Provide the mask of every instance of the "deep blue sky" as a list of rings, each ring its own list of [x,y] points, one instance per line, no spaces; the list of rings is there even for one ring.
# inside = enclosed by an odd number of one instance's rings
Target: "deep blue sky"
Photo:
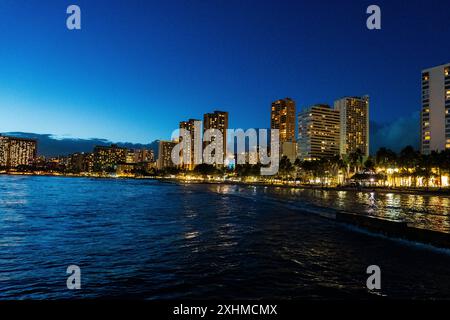
[[[58,0],[1,0],[0,8],[0,132],[19,131],[56,134],[83,138],[96,137],[119,141],[147,143],[155,139],[168,139],[180,120],[202,117],[203,113],[218,109],[230,111],[230,126],[235,128],[264,127],[269,126],[269,110],[271,101],[288,96],[296,99],[298,108],[316,103],[331,103],[341,96],[370,94],[371,98],[371,120],[381,123],[389,123],[418,111],[420,107],[420,70],[450,61],[450,8],[448,1],[303,1],[211,0],[207,1],[185,0],[166,1]],[[369,31],[366,27],[366,7],[376,3],[382,8],[382,31]],[[82,12],[82,31],[66,30],[66,7],[71,4],[80,5]]]

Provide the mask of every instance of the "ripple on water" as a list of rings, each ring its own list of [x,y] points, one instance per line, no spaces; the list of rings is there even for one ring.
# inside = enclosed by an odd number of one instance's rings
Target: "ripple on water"
[[[438,197],[398,195],[374,195],[376,206],[371,205],[371,196],[362,193],[355,197],[348,192],[217,185],[186,185],[166,184],[153,181],[43,177],[18,177],[0,176],[0,298],[5,299],[69,299],[78,295],[65,288],[67,265],[77,264],[82,268],[83,298],[109,297],[123,297],[145,299],[176,298],[317,298],[368,297],[364,289],[367,265],[378,264],[382,268],[385,285],[381,294],[398,297],[450,298],[450,258],[448,254],[358,232],[312,215],[304,214],[301,209],[310,206],[326,206],[364,213],[411,220],[416,224],[449,231],[448,216],[449,201]]]

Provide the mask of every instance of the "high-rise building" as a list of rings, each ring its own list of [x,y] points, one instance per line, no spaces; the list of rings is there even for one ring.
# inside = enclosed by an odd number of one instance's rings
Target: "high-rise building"
[[[450,149],[450,63],[430,68],[422,71],[422,100],[421,123],[421,152],[424,154],[429,154],[433,151],[442,151],[446,149]]]
[[[128,164],[132,164],[136,163],[136,157],[135,157],[136,155],[135,150],[131,149],[129,149],[128,151],[127,149],[126,160],[125,162]]]
[[[133,160],[137,163],[143,163],[154,162],[154,154],[153,150],[149,149],[137,149],[139,150],[134,150],[135,154],[135,159]]]
[[[271,129],[279,129],[280,146],[282,146],[283,142],[295,142],[295,124],[296,108],[295,101],[289,98],[285,98],[273,102],[271,108]]]
[[[307,160],[314,160],[324,158],[330,158],[340,154],[340,112],[330,107],[329,105],[320,104],[318,105],[314,105],[303,110],[298,116],[298,126],[299,130],[298,137],[298,156],[302,161]]]
[[[172,151],[176,144],[175,142],[171,141],[159,141],[158,153],[157,168],[161,170],[162,169],[169,167],[173,167],[174,166],[171,155]]]
[[[218,111],[214,111],[214,113],[210,113],[204,114],[203,127],[204,131],[211,129],[217,129],[222,132],[223,142],[223,146],[222,157],[224,161],[227,155],[227,140],[228,118],[228,112]]]
[[[93,154],[91,153],[86,153],[82,152],[80,153],[76,153],[72,154],[67,158],[69,158],[69,162],[67,166],[70,172],[76,173],[85,172],[92,172],[94,163],[93,162]]]
[[[129,149],[127,153],[126,159],[126,163],[133,164],[152,162],[154,162],[154,154],[153,150],[149,149]]]
[[[33,139],[19,138],[18,137],[0,136],[0,167],[13,168],[22,165],[30,165],[36,157],[37,153],[37,141]]]
[[[190,158],[191,159],[185,159],[183,158],[183,154],[180,155],[180,159],[182,164],[181,166],[185,169],[189,170],[193,170],[195,167],[195,151],[200,152],[202,151],[200,150],[196,150],[195,145],[195,134],[196,122],[198,127],[199,123],[201,126],[201,122],[200,120],[192,119],[187,120],[189,121],[184,121],[180,122],[179,128],[181,129],[185,129],[190,135],[191,142],[187,148],[186,146],[186,151]],[[180,134],[180,141],[181,143],[183,138]],[[200,148],[201,150],[201,145],[200,144]]]
[[[367,158],[369,155],[369,99],[368,95],[363,97],[345,97],[334,102],[334,108],[340,112],[340,155],[346,155],[355,152],[359,149]]]
[[[110,146],[96,146],[94,149],[94,164],[93,168],[95,172],[108,171],[114,171],[117,165],[121,163],[125,163],[127,159],[128,150],[127,148],[119,147],[114,144]]]

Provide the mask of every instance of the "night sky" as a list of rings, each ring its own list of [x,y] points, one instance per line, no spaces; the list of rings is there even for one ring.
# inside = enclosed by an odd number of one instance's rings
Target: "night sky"
[[[450,62],[450,6],[448,1],[289,1],[223,0],[195,1],[79,0],[63,1],[1,0],[0,8],[0,132],[17,131],[53,134],[60,136],[86,138],[96,137],[117,141],[147,143],[155,139],[168,139],[180,121],[189,118],[202,118],[203,113],[217,109],[230,111],[230,128],[269,127],[271,101],[288,96],[296,100],[298,109],[316,103],[330,103],[343,96],[368,94],[371,98],[371,121],[377,124],[373,144],[387,143],[395,147],[418,135],[418,113],[420,106],[420,73],[423,68]],[[366,7],[371,4],[380,5],[382,12],[382,30],[372,32],[366,28]],[[82,13],[82,31],[69,31],[66,27],[66,7],[71,4],[80,5]]]

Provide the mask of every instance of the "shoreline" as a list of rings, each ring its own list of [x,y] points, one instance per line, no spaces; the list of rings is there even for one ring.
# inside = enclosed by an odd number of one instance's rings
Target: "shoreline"
[[[373,192],[386,194],[391,193],[409,194],[435,196],[439,196],[450,197],[450,188],[444,189],[434,189],[412,188],[384,187],[380,186],[366,187],[334,186],[326,186],[303,184],[296,185],[279,183],[261,182],[255,181],[251,182],[226,180],[222,181],[192,180],[177,178],[150,176],[144,176],[140,177],[132,176],[121,176],[99,175],[94,176],[79,174],[53,174],[49,173],[45,174],[27,173],[16,173],[0,172],[0,176],[25,176],[79,178],[104,179],[156,180],[161,182],[183,184],[225,185],[252,186],[289,188],[296,189],[308,189],[328,191],[368,192]]]
[[[339,186],[341,187],[325,186],[325,187],[314,185],[300,185],[278,184],[263,182],[251,182],[225,181],[221,182],[213,181],[190,181],[181,179],[161,178],[151,178],[153,179],[169,183],[186,184],[194,184],[217,185],[229,185],[254,186],[284,188],[295,189],[309,189],[327,191],[367,192],[374,192],[386,194],[389,193],[414,194],[450,197],[450,189],[430,190],[407,188],[409,189],[379,187],[363,187],[359,188]]]

